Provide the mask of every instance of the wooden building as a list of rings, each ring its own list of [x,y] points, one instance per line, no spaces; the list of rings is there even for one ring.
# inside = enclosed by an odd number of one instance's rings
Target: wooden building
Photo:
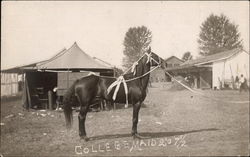
[[[168,68],[180,66],[183,62],[184,64],[184,61],[175,56],[172,56],[170,57],[166,59],[165,58],[166,65],[167,63],[166,67],[170,67]]]
[[[249,52],[242,49],[235,49],[226,51],[192,60],[187,61],[182,64],[178,67],[167,68],[167,71],[174,75],[191,76],[194,78],[194,87],[203,89],[208,88],[218,89],[227,88],[234,88],[235,78],[240,76],[242,74],[246,78],[249,86]]]
[[[164,70],[160,68],[157,69],[150,74],[150,81],[153,82],[162,82],[171,81],[171,78],[167,75],[166,75]],[[183,63],[184,61],[175,56],[172,56],[170,57],[166,59],[165,58],[166,67],[170,68],[179,66],[179,65]]]

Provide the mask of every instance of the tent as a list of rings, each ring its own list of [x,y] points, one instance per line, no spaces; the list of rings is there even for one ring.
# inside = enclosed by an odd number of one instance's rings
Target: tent
[[[108,76],[114,76],[114,72],[113,67],[102,63],[97,61],[86,53],[80,48],[76,42],[68,49],[63,49],[52,57],[50,59],[27,65],[16,67],[9,69],[2,70],[1,72],[10,73],[24,73],[23,88],[23,105],[28,109],[32,107],[36,107],[47,108],[49,100],[48,93],[49,93],[53,92],[53,104],[55,102],[56,97],[62,97],[66,91],[71,85],[75,80],[85,76],[92,72],[96,73],[97,75]],[[54,92],[53,89],[57,89],[57,92]]]

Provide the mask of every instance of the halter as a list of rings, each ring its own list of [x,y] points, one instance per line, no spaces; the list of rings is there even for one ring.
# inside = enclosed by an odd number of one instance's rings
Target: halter
[[[131,71],[133,74],[134,76],[136,73],[136,66],[137,66],[139,61],[140,61],[146,54],[147,58],[146,64],[150,63],[151,65],[153,60],[156,64],[157,62],[157,66],[159,66],[161,64],[161,60],[159,56],[158,55],[159,62],[157,61],[153,58],[152,57],[152,52],[148,53],[150,54],[146,53],[143,53],[145,54],[141,57],[140,58],[137,62],[133,63],[132,67],[128,69],[132,69],[131,70]],[[129,71],[130,70],[127,70],[125,74]]]
[[[125,108],[129,107],[128,106],[128,88],[126,83],[131,81],[139,79],[149,74],[153,71],[159,67],[160,67],[161,61],[160,57],[158,55],[159,61],[159,62],[152,58],[152,52],[148,53],[144,53],[144,55],[138,59],[138,61],[133,64],[124,74],[117,78],[117,80],[112,83],[108,88],[107,90],[107,94],[109,94],[114,87],[116,86],[115,91],[114,91],[112,99],[115,100],[119,89],[120,88],[120,84],[123,83],[124,88],[126,97],[126,103]],[[131,70],[134,76],[135,74],[135,69],[138,64],[138,63],[146,54],[147,58],[146,64],[150,62],[151,65],[153,61],[158,64],[158,65],[146,73],[140,76],[130,79],[126,80],[125,81],[124,76],[131,68]]]
[[[146,53],[144,54],[147,55],[148,58],[146,63],[150,62],[150,64],[152,64],[152,60],[153,61],[159,65],[160,63],[161,65],[161,60],[159,56],[158,57],[159,62],[157,61],[153,58],[152,57],[152,52],[148,53],[150,54]]]

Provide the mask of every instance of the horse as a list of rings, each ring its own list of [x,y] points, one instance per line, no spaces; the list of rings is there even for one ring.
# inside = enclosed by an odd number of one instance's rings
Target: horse
[[[154,53],[152,53],[150,47],[139,60],[135,68],[135,73],[129,74],[124,75],[126,82],[128,92],[126,97],[124,90],[125,90],[125,86],[121,85],[117,93],[115,100],[111,99],[115,91],[115,87],[108,93],[107,91],[110,85],[116,81],[117,81],[117,78],[101,76],[93,75],[87,76],[75,81],[70,88],[69,88],[64,96],[63,102],[64,106],[64,112],[66,123],[66,127],[70,130],[72,123],[73,119],[72,112],[72,106],[78,103],[80,107],[78,118],[79,124],[79,135],[81,139],[88,141],[89,139],[86,135],[85,124],[86,116],[90,105],[93,100],[97,97],[101,98],[108,101],[118,103],[125,103],[127,102],[133,106],[132,130],[131,133],[132,137],[137,138],[142,138],[137,131],[138,117],[140,108],[142,103],[146,97],[147,92],[147,87],[150,75],[151,66],[156,66],[160,67],[165,68],[165,64],[164,60]]]

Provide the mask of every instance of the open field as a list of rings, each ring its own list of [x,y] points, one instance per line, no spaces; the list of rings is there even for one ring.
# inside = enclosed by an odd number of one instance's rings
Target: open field
[[[194,155],[199,156],[204,155],[208,156],[213,155],[249,155],[249,103],[231,103],[227,101],[245,101],[249,100],[249,93],[239,93],[236,91],[217,91],[205,90],[200,92],[222,101],[212,100],[208,98],[193,94],[187,90],[175,91],[169,91],[165,88],[149,88],[149,92],[145,102],[146,107],[141,108],[139,117],[138,132],[151,138],[140,140],[135,140],[130,136],[132,120],[132,108],[88,113],[86,122],[87,134],[91,139],[87,142],[81,141],[78,135],[78,126],[77,113],[74,111],[74,122],[72,131],[67,131],[65,127],[64,116],[62,112],[52,111],[26,111],[22,109],[21,101],[17,100],[10,102],[1,103],[1,153],[5,156],[11,155],[54,156],[85,155],[91,155],[95,156],[99,155],[130,156],[142,155],[147,156],[169,156]]]

